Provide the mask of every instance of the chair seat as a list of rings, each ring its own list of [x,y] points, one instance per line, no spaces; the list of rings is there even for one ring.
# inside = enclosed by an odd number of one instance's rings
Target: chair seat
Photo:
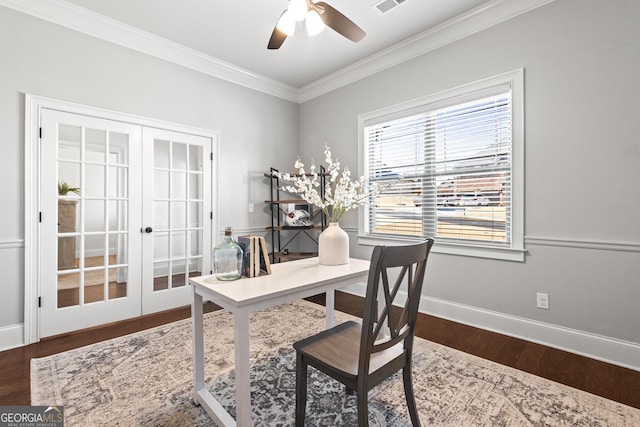
[[[349,321],[294,343],[295,350],[302,353],[309,361],[311,365],[319,364],[332,366],[334,370],[340,371],[342,375],[355,378],[358,373],[359,356],[362,325],[355,321]],[[402,343],[398,344],[388,349],[371,355],[369,374],[373,373],[382,367],[388,365],[393,360],[400,357],[404,357],[405,352]]]

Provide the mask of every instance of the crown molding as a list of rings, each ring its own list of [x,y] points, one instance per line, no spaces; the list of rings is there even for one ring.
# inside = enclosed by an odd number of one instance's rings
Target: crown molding
[[[302,103],[310,100],[451,43],[549,3],[556,0],[493,0],[427,31],[417,35],[316,81],[299,89],[242,68],[174,42],[162,38],[62,0],[0,0],[0,5],[65,27],[113,43],[159,58],[214,77],[293,102]]]
[[[496,25],[547,4],[556,0],[493,0],[445,22],[433,28],[401,42],[303,87],[299,91],[299,102],[302,103],[412,59]]]
[[[168,40],[62,0],[0,0],[0,5],[68,28],[100,39],[150,55],[220,79],[291,101],[298,102],[298,90],[294,87],[236,66],[182,45]]]

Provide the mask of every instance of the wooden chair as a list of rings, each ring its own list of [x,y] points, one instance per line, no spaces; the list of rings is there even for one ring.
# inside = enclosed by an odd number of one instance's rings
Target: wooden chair
[[[373,252],[368,278],[363,319],[362,323],[349,321],[295,343],[296,357],[296,426],[304,426],[307,392],[307,367],[310,365],[345,385],[348,393],[357,392],[358,426],[368,426],[368,391],[386,379],[402,369],[405,395],[413,426],[420,426],[412,385],[411,364],[414,330],[428,256],[434,240],[429,238],[423,243],[406,246],[376,246]],[[401,312],[398,307],[391,309],[402,283],[407,283],[405,304]],[[397,278],[390,288],[389,277],[397,272]],[[383,301],[378,302],[378,294]]]

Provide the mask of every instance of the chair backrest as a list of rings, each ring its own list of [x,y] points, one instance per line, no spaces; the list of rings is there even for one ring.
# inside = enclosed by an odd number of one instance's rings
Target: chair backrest
[[[360,352],[360,369],[364,372],[368,372],[369,366],[368,362],[372,353],[382,351],[404,341],[404,348],[411,354],[412,349],[414,328],[423,285],[428,255],[434,242],[433,239],[428,239],[418,244],[399,246],[376,246],[373,251],[368,278],[362,329]],[[406,300],[400,314],[398,308],[392,310],[393,303],[398,296],[403,284],[406,284]],[[379,290],[384,304],[378,304]],[[397,274],[396,278],[392,286],[389,279]]]

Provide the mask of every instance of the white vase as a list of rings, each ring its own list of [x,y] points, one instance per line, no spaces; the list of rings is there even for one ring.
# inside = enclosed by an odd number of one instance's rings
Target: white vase
[[[349,238],[347,233],[341,228],[337,222],[331,222],[327,228],[320,234],[318,243],[319,263],[325,265],[336,265],[347,264],[349,261]]]

